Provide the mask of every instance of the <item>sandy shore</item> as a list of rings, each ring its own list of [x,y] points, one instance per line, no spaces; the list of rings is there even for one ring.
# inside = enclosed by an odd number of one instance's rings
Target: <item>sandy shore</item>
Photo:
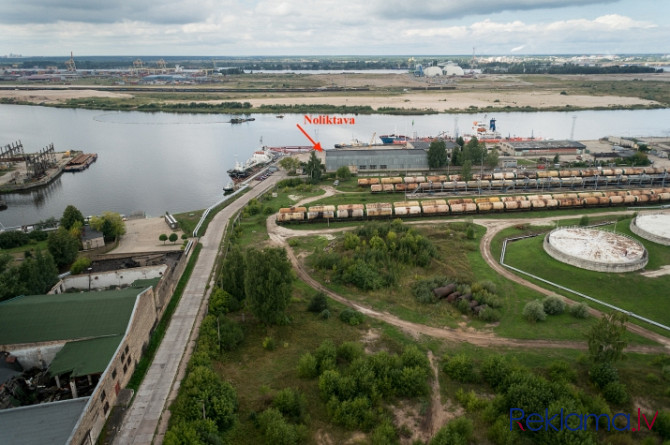
[[[413,92],[395,96],[381,96],[359,95],[333,96],[326,97],[313,95],[271,98],[252,99],[246,100],[255,107],[261,105],[326,104],[341,106],[363,106],[368,105],[376,109],[387,107],[410,109],[412,108],[434,110],[439,112],[453,110],[465,110],[472,106],[479,108],[490,107],[502,108],[507,106],[512,107],[552,108],[569,106],[581,108],[614,107],[641,105],[654,105],[659,104],[654,101],[631,97],[608,96],[563,95],[557,92],[545,91],[532,92],[522,91],[501,91],[493,93],[489,91],[456,91],[425,91]]]
[[[198,93],[198,102],[218,103],[228,101],[248,101],[255,107],[262,105],[288,105],[323,104],[357,106],[371,106],[375,109],[386,107],[405,109],[422,109],[440,112],[459,110],[467,110],[472,107],[555,109],[567,106],[584,109],[660,105],[655,101],[634,97],[611,95],[590,95],[582,91],[571,93],[578,80],[580,84],[586,82],[609,82],[601,86],[609,91],[610,82],[637,80],[670,82],[670,72],[664,74],[560,76],[483,75],[478,78],[420,78],[405,74],[325,74],[303,75],[264,74],[226,78],[228,82],[211,85],[218,90],[212,93],[211,100],[207,98],[208,92]],[[12,98],[25,102],[50,104],[63,103],[70,99],[96,98],[122,98],[129,99],[144,93],[97,91],[95,85],[76,87],[84,89],[71,89],[66,85],[49,85],[50,89],[41,89],[33,84],[30,90],[9,89],[0,91],[0,98]],[[345,88],[365,88],[369,91],[355,92],[343,92],[323,91],[288,93],[271,89],[283,87],[310,88],[340,87]],[[190,94],[181,99],[175,93],[169,94],[170,86],[155,86],[162,91],[167,88],[170,102],[189,102],[193,100]],[[269,88],[267,93],[242,93],[237,88]],[[444,87],[449,89],[427,91],[413,88],[437,87]],[[199,86],[186,86],[198,90]]]

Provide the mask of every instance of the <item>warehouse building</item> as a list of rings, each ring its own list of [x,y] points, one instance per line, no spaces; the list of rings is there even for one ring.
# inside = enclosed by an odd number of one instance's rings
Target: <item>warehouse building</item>
[[[380,172],[428,171],[428,148],[430,143],[422,141],[409,142],[407,148],[393,147],[384,148],[348,149],[326,150],[326,172],[333,172],[343,166],[348,167],[353,173]],[[457,145],[453,142],[445,141],[448,154]]]
[[[569,140],[536,140],[532,141],[515,142],[511,141],[505,142],[501,142],[501,147],[503,151],[514,156],[530,156],[569,155],[579,155],[584,153],[586,146],[578,142]]]

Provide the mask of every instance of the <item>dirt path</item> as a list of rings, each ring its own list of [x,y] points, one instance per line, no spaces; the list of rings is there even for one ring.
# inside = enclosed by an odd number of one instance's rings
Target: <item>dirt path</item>
[[[482,347],[505,347],[571,349],[586,350],[586,342],[558,340],[531,340],[504,338],[489,332],[429,326],[407,321],[387,312],[380,312],[346,298],[334,292],[312,278],[286,241],[287,237],[319,235],[327,233],[334,233],[354,229],[351,227],[320,230],[303,230],[297,231],[277,226],[273,215],[267,219],[268,233],[272,243],[286,249],[289,258],[299,278],[316,290],[324,293],[335,300],[366,315],[394,326],[415,338],[423,335],[448,341],[469,343]],[[484,225],[489,229],[481,244],[482,254],[486,256],[488,251],[487,262],[498,272],[518,283],[526,285],[544,294],[554,294],[546,290],[525,281],[510,273],[491,258],[490,251],[490,241],[494,234],[506,227],[519,223],[519,221],[491,220],[478,220],[478,224]],[[635,325],[629,325],[630,330],[660,343],[670,348],[670,340]],[[629,346],[626,351],[633,352],[655,354],[665,352],[661,346]],[[446,223],[444,220],[428,220],[415,223],[423,225]],[[531,219],[531,223],[540,224],[560,218]],[[603,215],[595,214],[591,216]]]

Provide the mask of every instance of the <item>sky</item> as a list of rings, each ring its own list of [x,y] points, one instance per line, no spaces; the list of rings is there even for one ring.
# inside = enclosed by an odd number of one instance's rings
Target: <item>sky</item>
[[[478,55],[593,54],[670,53],[670,0],[660,0],[312,0],[0,0],[0,56],[12,53],[27,56],[68,56],[71,50],[76,55],[235,56],[328,55],[470,55],[474,49]]]

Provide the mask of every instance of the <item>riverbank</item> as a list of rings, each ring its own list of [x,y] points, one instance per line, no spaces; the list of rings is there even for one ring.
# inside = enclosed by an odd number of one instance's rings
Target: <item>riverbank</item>
[[[297,75],[287,74],[227,76],[225,82],[205,85],[125,85],[121,86],[99,85],[2,85],[0,101],[6,103],[109,110],[163,111],[167,112],[248,114],[253,113],[307,113],[396,114],[412,115],[441,113],[508,112],[645,109],[670,107],[670,73],[615,75],[483,75],[476,78],[417,78],[407,74],[327,74]]]
[[[45,175],[39,179],[23,182],[26,178],[26,169],[25,164],[19,163],[13,171],[4,175],[0,176],[0,194],[5,194],[26,191],[45,186],[49,184],[60,176],[63,172],[65,167],[70,160],[70,157],[64,157],[57,161],[57,166],[48,169]]]

